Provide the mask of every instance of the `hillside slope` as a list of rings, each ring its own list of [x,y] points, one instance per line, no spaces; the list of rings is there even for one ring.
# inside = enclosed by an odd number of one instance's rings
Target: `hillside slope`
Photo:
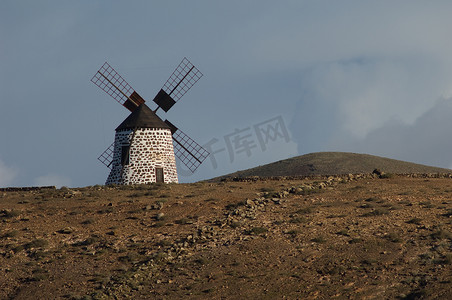
[[[418,164],[387,158],[372,155],[342,152],[317,152],[295,157],[288,159],[249,169],[240,171],[219,177],[218,179],[233,177],[240,177],[259,176],[263,177],[278,176],[299,176],[322,175],[356,174],[361,173],[370,173],[375,169],[379,169],[387,173],[395,173],[399,174],[406,173],[450,173],[452,170]]]
[[[70,300],[93,299],[402,299],[452,299],[452,179],[448,176],[436,178],[402,176],[380,179],[370,175],[356,176],[333,176],[327,179],[303,179],[209,182],[186,184],[160,184],[129,186],[97,186],[73,189],[66,188],[0,192],[0,299],[66,299]]]

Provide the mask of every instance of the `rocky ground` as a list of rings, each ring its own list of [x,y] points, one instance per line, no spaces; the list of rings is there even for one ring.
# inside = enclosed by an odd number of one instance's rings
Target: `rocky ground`
[[[221,299],[418,299],[427,298],[452,299],[452,179],[402,176],[373,176],[369,174],[305,179],[281,178],[203,183],[114,187],[97,186],[75,189],[68,189],[0,192],[0,299]]]

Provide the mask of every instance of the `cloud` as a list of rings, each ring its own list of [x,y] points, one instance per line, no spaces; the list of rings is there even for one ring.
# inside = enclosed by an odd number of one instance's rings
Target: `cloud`
[[[55,186],[59,188],[63,186],[71,186],[71,179],[67,177],[51,173],[46,175],[45,175],[35,178],[34,183],[35,186]]]
[[[370,133],[389,124],[396,122],[409,125],[414,123],[421,116],[435,105],[435,99],[447,94],[452,78],[452,73],[442,66],[436,59],[418,56],[409,58],[383,57],[359,57],[352,59],[320,63],[303,70],[300,87],[303,93],[290,126],[294,134],[294,139],[299,143],[299,153],[331,150],[331,140],[335,140],[339,137],[347,136],[348,141],[351,137],[358,139],[363,139]]]
[[[346,151],[362,152],[419,163],[447,168],[452,168],[452,131],[449,129],[452,128],[452,98],[438,100],[433,107],[417,118],[413,124],[407,124],[397,120],[393,120],[370,132],[363,138],[345,138],[337,139],[331,143],[333,148],[340,149]]]
[[[0,160],[0,187],[6,187],[12,184],[14,180],[17,176],[19,172],[16,168],[7,166],[4,162]]]

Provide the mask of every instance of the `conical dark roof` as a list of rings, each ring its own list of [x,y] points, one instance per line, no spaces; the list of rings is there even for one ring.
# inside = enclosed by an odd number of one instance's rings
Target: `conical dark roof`
[[[116,129],[116,131],[125,129],[142,128],[165,128],[170,129],[170,127],[163,121],[145,104],[142,104],[132,112]]]

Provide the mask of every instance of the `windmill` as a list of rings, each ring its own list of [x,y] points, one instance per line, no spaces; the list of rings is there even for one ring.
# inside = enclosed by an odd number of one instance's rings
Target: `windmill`
[[[132,113],[116,128],[115,141],[97,158],[111,170],[105,184],[140,184],[156,182],[178,182],[175,156],[193,173],[207,157],[209,153],[192,139],[169,121],[164,121],[155,113],[161,108],[165,113],[204,75],[185,57],[174,71],[153,100],[157,107],[153,110],[146,105],[144,100],[107,62],[96,72],[91,81]]]

